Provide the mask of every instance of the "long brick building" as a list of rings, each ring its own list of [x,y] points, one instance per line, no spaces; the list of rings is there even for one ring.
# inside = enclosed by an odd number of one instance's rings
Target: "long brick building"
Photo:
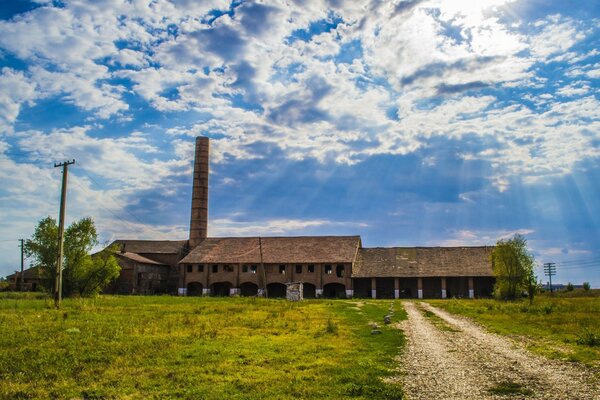
[[[216,238],[207,236],[209,179],[209,138],[199,136],[196,140],[189,241],[155,241],[119,240],[113,243],[119,246],[121,252],[118,257],[122,267],[121,276],[108,290],[115,293],[174,293],[191,296],[209,295],[224,296],[230,295],[284,297],[287,282],[303,282],[305,298],[323,297],[432,298],[490,296],[494,282],[490,256],[492,247],[421,247],[363,248],[360,236],[243,237]]]

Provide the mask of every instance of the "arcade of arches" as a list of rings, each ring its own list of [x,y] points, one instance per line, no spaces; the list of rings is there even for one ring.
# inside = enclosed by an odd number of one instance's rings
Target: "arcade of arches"
[[[329,283],[324,285],[321,291],[315,285],[307,282],[303,283],[303,298],[310,299],[319,297],[328,298],[345,298],[349,297],[362,298],[392,299],[397,298],[451,298],[488,297],[492,294],[489,288],[493,286],[493,278],[485,277],[441,277],[428,277],[424,278],[353,278],[353,289],[349,291],[345,285],[338,283]],[[237,294],[244,296],[258,296],[261,292],[257,284],[250,282],[245,282],[239,285],[239,289],[233,287],[232,282],[217,282],[210,285],[208,293],[204,293],[202,284],[198,282],[189,282],[187,286],[187,296],[200,296],[204,294],[219,297]],[[286,298],[286,284],[277,282],[267,284],[267,294],[269,298]]]

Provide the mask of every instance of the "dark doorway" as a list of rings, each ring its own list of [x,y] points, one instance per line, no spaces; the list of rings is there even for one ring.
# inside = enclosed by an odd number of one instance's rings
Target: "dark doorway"
[[[446,280],[447,298],[468,298],[468,277],[447,277]]]
[[[400,278],[400,287],[399,298],[413,298],[417,296],[418,292],[418,283],[417,278]]]
[[[303,283],[303,298],[308,299],[312,299],[316,298],[316,289],[315,285],[308,283]]]
[[[482,298],[492,297],[495,280],[495,278],[491,277],[474,277],[474,291],[475,291],[474,295],[477,297],[484,297]]]
[[[285,298],[286,296],[287,287],[285,284],[279,283],[271,283],[267,285],[268,298]]]
[[[343,284],[335,283],[328,283],[330,284],[326,284],[323,288],[323,297],[328,298],[346,298],[345,286]]]
[[[240,295],[243,296],[257,296],[258,292],[258,287],[255,283],[247,282],[240,285]]]
[[[187,295],[190,296],[201,296],[202,294],[203,285],[201,283],[197,282],[189,282],[187,286]]]
[[[429,277],[425,278],[422,278],[423,298],[441,298],[441,279],[443,278],[437,277]]]
[[[231,283],[227,282],[216,282],[218,283],[213,283],[211,286],[211,296],[218,297],[225,297],[230,296],[230,290],[232,286]]]
[[[371,278],[357,278],[353,280],[353,289],[354,287],[353,296],[355,298],[371,298]]]
[[[376,278],[376,298],[381,299],[394,299],[394,278]]]

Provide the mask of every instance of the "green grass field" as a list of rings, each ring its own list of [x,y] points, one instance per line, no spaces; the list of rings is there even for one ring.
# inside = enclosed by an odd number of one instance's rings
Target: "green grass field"
[[[528,348],[533,351],[551,358],[582,362],[590,366],[600,368],[600,298],[591,291],[591,296],[585,297],[580,293],[576,292],[570,294],[566,293],[551,297],[546,295],[537,297],[530,306],[528,300],[505,302],[493,300],[428,300],[429,303],[456,314],[461,314],[472,318],[494,332],[517,337],[526,343]]]
[[[220,298],[136,297],[103,296],[93,299],[71,299],[64,301],[62,310],[54,310],[50,299],[22,298],[13,294],[0,294],[0,397],[9,399],[38,398],[94,399],[107,398],[131,399],[164,398],[213,399],[295,399],[299,398],[338,399],[346,398],[369,399],[399,399],[403,396],[399,386],[383,382],[382,378],[392,375],[396,357],[404,343],[402,332],[381,323],[392,301],[332,301],[320,300],[291,303],[286,301],[251,298]],[[407,317],[397,302],[393,322]],[[370,322],[380,323],[382,334],[372,335]]]

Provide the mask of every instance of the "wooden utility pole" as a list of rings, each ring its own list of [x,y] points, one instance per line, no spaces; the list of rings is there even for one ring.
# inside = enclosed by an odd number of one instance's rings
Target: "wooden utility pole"
[[[264,297],[268,297],[265,266],[263,260],[262,242],[262,238],[260,236],[259,238],[259,243],[260,259],[260,263],[262,278],[262,283],[263,295]]]
[[[61,194],[61,200],[59,216],[59,227],[57,268],[56,272],[55,287],[55,304],[56,308],[60,308],[60,305],[62,297],[62,270],[64,235],[64,224],[66,204],[68,170],[68,166],[74,164],[75,160],[73,159],[72,161],[68,161],[54,165],[55,168],[59,167],[63,167],[63,174]]]
[[[549,277],[549,282],[550,290],[551,294],[553,292],[552,283],[552,276],[556,275],[556,264],[554,263],[545,263],[544,266],[544,271],[545,275]]]
[[[21,253],[21,265],[20,284],[20,291],[24,291],[24,239],[19,239],[20,243]]]

